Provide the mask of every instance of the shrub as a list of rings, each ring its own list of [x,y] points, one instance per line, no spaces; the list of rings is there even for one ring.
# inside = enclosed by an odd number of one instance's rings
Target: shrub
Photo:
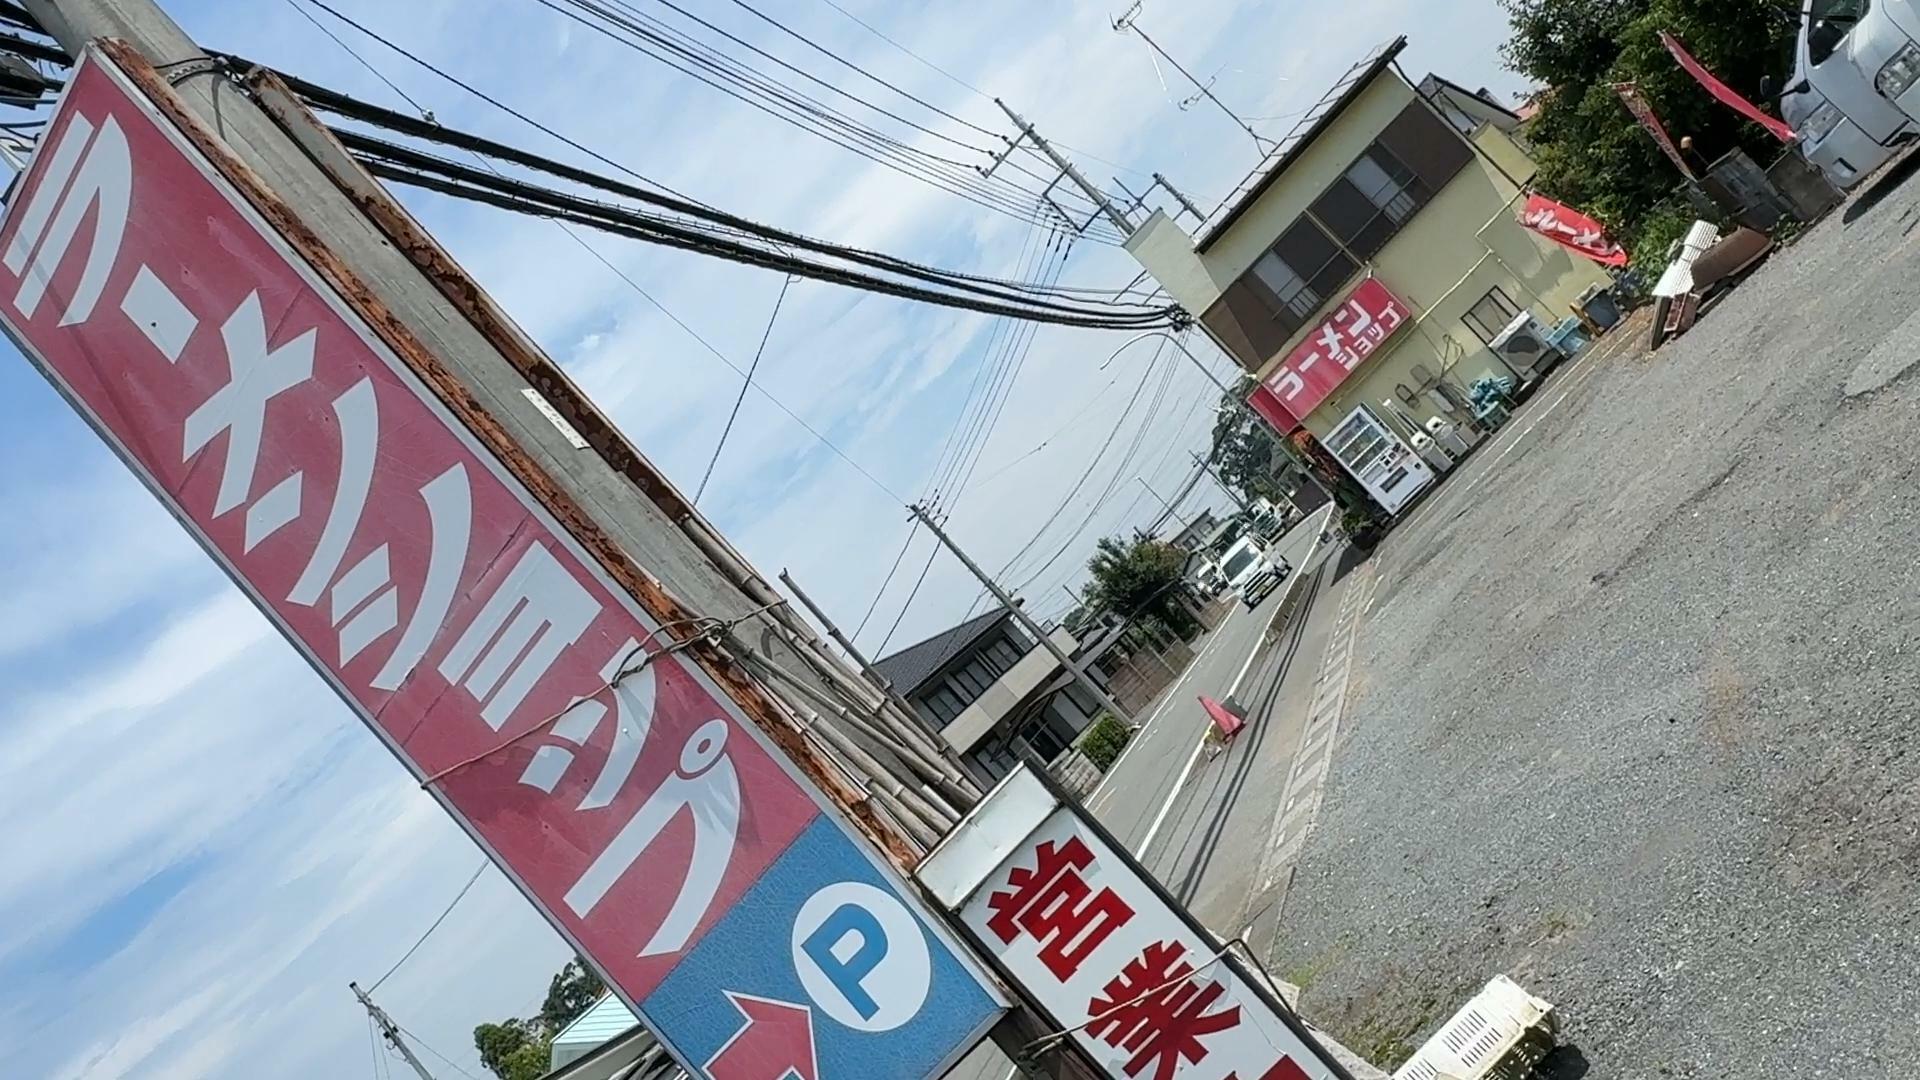
[[[1132,729],[1109,714],[1103,714],[1087,731],[1080,742],[1080,750],[1103,774],[1118,759],[1132,737]]]

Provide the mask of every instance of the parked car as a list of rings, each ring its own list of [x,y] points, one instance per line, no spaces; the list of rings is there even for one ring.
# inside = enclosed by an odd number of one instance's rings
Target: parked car
[[[1240,588],[1241,598],[1249,610],[1259,607],[1291,574],[1293,567],[1284,559],[1276,559],[1273,564],[1253,575]]]
[[[1781,118],[1795,130],[1803,153],[1837,187],[1847,191],[1886,162],[1900,146],[1912,141],[1920,131],[1912,116],[1876,89],[1876,76],[1899,46],[1902,36],[1871,9],[1913,0],[1886,0],[1877,5],[1870,0],[1810,0],[1803,12],[1796,45],[1795,72],[1780,101]]]

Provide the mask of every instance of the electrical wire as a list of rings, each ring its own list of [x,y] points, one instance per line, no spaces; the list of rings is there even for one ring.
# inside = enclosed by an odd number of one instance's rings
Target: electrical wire
[[[611,11],[594,0],[533,0],[544,6],[669,66],[764,113],[849,150],[873,162],[996,211],[1020,217],[1019,204],[1009,195],[1001,194],[969,164],[927,152],[861,123],[811,96],[791,90],[712,49],[693,41],[691,49],[669,40],[632,19]],[[626,38],[600,23],[558,6],[562,3],[587,12],[639,39]],[[725,85],[685,65],[689,63],[732,85]],[[1118,232],[1102,237],[1109,242],[1119,243]],[[650,19],[669,33],[678,33]],[[1036,194],[1016,187],[1024,196]]]
[[[898,51],[963,89],[985,100],[994,101],[993,95],[962,79],[896,40],[834,0],[820,0],[825,4]],[[1151,179],[1152,173],[1103,158],[1092,153],[1051,139],[1055,146],[1116,169]]]
[[[922,493],[922,501],[934,504],[930,513],[938,513],[938,496],[951,462],[959,460],[960,454],[955,453],[959,435],[973,411],[975,402],[981,399],[980,391],[986,375],[1004,361],[998,350],[1008,323],[1002,319],[993,324],[979,364],[975,367],[973,379],[943,443]],[[898,572],[921,527],[921,520],[916,515],[911,520],[903,545],[852,636],[855,641],[869,622]],[[882,655],[919,588],[924,582],[938,549],[937,541],[913,589],[876,655]],[[1025,275],[1038,230],[1030,229],[1025,236],[1015,267],[1015,275]]]
[[[919,273],[1038,294],[1044,292],[1032,283],[944,269],[859,248],[846,247],[761,224],[679,196],[669,199],[628,183],[565,164],[522,149],[367,103],[283,72],[275,72],[313,108],[399,134],[466,151],[542,173],[698,220],[704,228],[823,253],[852,252],[876,266],[910,268]],[[343,142],[374,154],[403,149],[359,132],[335,128]],[[1111,306],[1120,293],[1111,288],[1059,287],[1043,291],[1060,296],[1100,297]],[[235,66],[258,66],[242,57],[227,56]]]
[[[344,51],[362,67],[406,102],[425,118],[431,118],[431,112],[374,66],[304,7],[294,0],[284,0],[287,6],[298,14]]]
[[[712,355],[743,378],[743,391],[751,387],[842,461],[892,499],[899,498],[890,488],[777,397],[753,381],[750,375],[622,269],[563,222],[555,222],[556,227],[594,259]],[[328,37],[383,82],[420,111],[424,120],[431,123],[432,113],[398,87],[392,80],[335,35]],[[299,82],[313,92],[322,89],[282,74],[282,79]]]
[[[1185,325],[1185,314],[1174,310],[1109,313],[1074,304],[1016,295],[997,288],[953,280],[928,271],[888,269],[891,273],[944,287],[936,288],[890,280],[886,277],[791,256],[675,221],[499,177],[441,159],[389,145],[377,154],[363,151],[355,158],[373,174],[387,180],[531,215],[591,226],[602,231],[791,274],[953,308],[1096,329],[1146,329]],[[830,257],[862,265],[886,262],[846,250]]]
[[[1079,525],[1049,560],[1015,587],[1015,591],[1026,588],[1052,568],[1074,545],[1094,522],[1107,501],[1122,482],[1144,441],[1152,420],[1164,396],[1176,367],[1170,361],[1160,384],[1156,391],[1154,402],[1143,415],[1142,422],[1113,476],[1096,499]]]
[[[739,393],[736,397],[712,455],[695,493],[693,503],[696,508],[711,479],[759,366],[782,305],[793,280],[792,276],[785,276],[769,316],[761,339],[748,369],[744,374]]]
[[[491,864],[488,860],[483,860],[466,882],[438,916],[393,966],[367,989],[366,993],[370,994],[374,992],[418,951],[451,913]]]
[[[373,1080],[382,1080],[382,1056],[380,1051],[377,1030],[371,1013],[366,1016],[372,1060],[372,1072]]]
[[[1091,412],[1094,405],[1119,383],[1117,374],[1083,405],[1072,417],[1030,449],[996,469],[967,488],[963,495],[987,486],[994,480],[1005,474],[1013,468],[1042,452],[1056,439],[1063,435]]]
[[[428,1043],[414,1032],[400,1025],[396,1021],[395,1026],[422,1048],[469,1080],[480,1080],[475,1075]]]

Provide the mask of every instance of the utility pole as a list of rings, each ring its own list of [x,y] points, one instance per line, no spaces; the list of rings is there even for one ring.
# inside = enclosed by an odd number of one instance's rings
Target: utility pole
[[[1169,181],[1165,176],[1155,171],[1152,175],[1155,182],[1172,195],[1187,212],[1203,224],[1207,216],[1201,212],[1195,204]]]
[[[1108,196],[1089,182],[1069,160],[1062,155],[1023,118],[1016,113],[1002,99],[994,98],[995,102],[1020,130],[1023,136],[1032,140],[1036,147],[1054,163],[1102,212],[1123,236],[1130,236],[1137,227],[1129,216],[1114,205]]]
[[[406,1062],[422,1080],[435,1080],[406,1043],[399,1028],[382,1008],[373,1002],[369,995],[354,982],[350,982],[349,986],[356,998],[367,1011],[388,1044],[398,1051]]]
[[[1202,468],[1227,497],[1240,507],[1243,512],[1248,512],[1251,508],[1250,504],[1243,495],[1232,488],[1225,480],[1209,460],[1194,452],[1191,456],[1197,465]]]
[[[1166,509],[1168,515],[1185,526],[1191,524],[1188,520],[1181,517],[1173,505],[1164,498],[1142,477],[1136,476],[1135,480],[1157,501]]]
[[[1037,639],[1101,706],[1130,727],[1135,726],[1131,715],[1077,665],[998,583],[968,556],[935,522],[930,514],[917,504],[908,508],[921,522],[981,583],[1024,628]]]

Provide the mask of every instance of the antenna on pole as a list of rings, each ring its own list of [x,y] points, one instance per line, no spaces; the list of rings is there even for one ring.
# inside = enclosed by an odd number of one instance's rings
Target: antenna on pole
[[[350,989],[375,1023],[383,1038],[406,1062],[422,1080],[435,1080],[406,1042],[401,1031],[384,1009],[373,1002],[369,995],[354,982],[349,982]]]
[[[1197,88],[1198,93],[1179,103],[1178,107],[1183,110],[1203,97],[1212,103],[1253,139],[1259,152],[1264,155],[1278,148],[1278,143],[1260,134],[1211,91],[1213,80],[1202,82],[1155,42],[1137,23],[1142,9],[1142,0],[1135,0],[1125,11],[1112,20],[1113,29],[1119,33],[1133,32],[1159,57],[1164,60]]]

